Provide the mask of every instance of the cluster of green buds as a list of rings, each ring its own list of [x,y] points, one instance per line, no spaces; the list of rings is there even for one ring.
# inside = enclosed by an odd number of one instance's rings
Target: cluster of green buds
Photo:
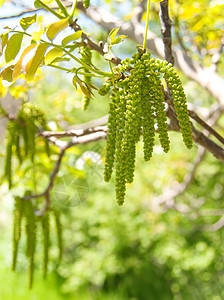
[[[14,212],[14,218],[13,241],[13,256],[12,269],[15,270],[17,265],[19,244],[21,237],[23,222],[24,220],[26,239],[26,254],[28,261],[28,283],[30,288],[32,287],[34,270],[34,263],[35,253],[37,238],[37,230],[39,229],[38,222],[42,224],[42,232],[41,232],[43,243],[43,276],[46,277],[48,266],[49,257],[50,239],[50,218],[54,217],[58,237],[59,259],[61,258],[62,254],[62,228],[59,213],[54,210],[47,211],[43,216],[39,216],[35,215],[35,205],[29,200],[25,200],[19,197],[15,197]]]
[[[127,58],[115,69],[118,75],[116,79],[105,84],[99,91],[100,95],[105,95],[109,91],[112,85],[111,101],[109,112],[107,142],[104,178],[107,183],[110,179],[115,164],[116,198],[119,205],[124,203],[126,184],[133,182],[135,166],[136,146],[142,134],[144,147],[144,158],[146,162],[151,158],[155,141],[155,132],[157,131],[159,135],[159,139],[164,152],[168,152],[170,148],[165,103],[162,87],[161,76],[165,79],[173,96],[174,105],[185,145],[190,149],[193,144],[190,122],[186,102],[186,97],[179,77],[172,65],[163,60],[152,58],[150,53],[144,53],[140,48],[139,52],[133,55],[131,59]]]

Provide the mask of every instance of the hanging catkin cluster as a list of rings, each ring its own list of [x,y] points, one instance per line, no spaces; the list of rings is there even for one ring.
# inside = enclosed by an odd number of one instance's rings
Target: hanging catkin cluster
[[[12,186],[12,158],[14,153],[18,159],[21,164],[25,157],[30,156],[32,162],[34,161],[35,151],[35,136],[39,127],[42,130],[47,130],[48,128],[43,112],[41,112],[39,108],[31,103],[25,102],[20,108],[16,119],[9,120],[8,122],[5,139],[6,139],[6,149],[5,172],[5,176],[8,182],[9,190]],[[49,153],[49,146],[47,140],[45,143],[47,153]]]
[[[39,229],[38,223],[41,223],[42,227],[42,232],[41,232],[43,244],[43,276],[46,277],[48,266],[49,257],[50,239],[50,218],[55,218],[55,223],[56,229],[58,242],[59,256],[59,260],[62,255],[62,228],[59,213],[54,210],[47,211],[43,216],[39,216],[35,215],[35,207],[33,203],[29,200],[25,200],[19,197],[16,197],[14,207],[14,219],[13,242],[13,256],[12,269],[15,270],[16,268],[19,242],[23,231],[22,226],[22,221],[24,221],[26,238],[26,254],[28,261],[28,283],[30,288],[32,287],[34,268],[34,260],[36,244],[37,236],[37,229]]]
[[[82,102],[82,109],[85,110],[86,110],[90,102],[91,98],[91,86],[92,81],[91,79],[91,75],[90,71],[86,68],[83,68],[85,75],[83,76],[83,80],[89,90],[83,95]],[[91,65],[92,54],[90,49],[87,47],[84,46],[80,48],[81,60],[87,64],[87,65]],[[88,75],[89,73],[89,77]]]
[[[115,164],[116,197],[119,205],[122,205],[125,197],[126,183],[132,183],[134,178],[135,161],[136,151],[136,144],[139,140],[142,133],[143,136],[144,150],[144,158],[147,162],[151,158],[155,141],[155,124],[157,124],[157,131],[159,135],[159,139],[164,152],[168,152],[170,147],[164,99],[162,89],[161,74],[165,78],[173,96],[174,105],[185,145],[190,149],[193,144],[190,122],[186,102],[186,97],[179,77],[172,65],[162,60],[151,58],[150,53],[139,53],[133,54],[132,59],[126,58],[117,68],[119,76],[114,82],[110,82],[104,85],[99,91],[100,95],[105,95],[113,85],[112,93],[110,97],[111,101],[109,111],[107,142],[104,177],[107,183],[110,179]],[[130,70],[130,75],[126,75],[126,70]]]

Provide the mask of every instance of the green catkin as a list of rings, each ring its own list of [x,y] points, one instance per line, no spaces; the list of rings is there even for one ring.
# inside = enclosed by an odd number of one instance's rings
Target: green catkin
[[[26,223],[26,229],[27,243],[27,247],[26,251],[28,259],[28,285],[30,289],[32,286],[33,281],[34,265],[34,258],[36,243],[36,226],[35,219],[34,208],[30,200],[28,200],[24,202],[24,208]]]
[[[171,91],[172,96],[175,109],[178,121],[179,121],[180,130],[182,134],[183,140],[187,148],[192,148],[193,144],[192,132],[187,106],[187,101],[185,93],[183,89],[181,81],[178,74],[177,74],[175,70],[172,66],[171,64],[167,64],[164,69],[165,69],[165,72],[164,77],[166,80]]]
[[[16,155],[21,165],[23,159],[21,154],[20,143],[20,133],[19,129],[17,130],[16,131],[14,135],[15,135],[14,139],[15,137],[15,147]]]
[[[7,142],[6,147],[6,151],[5,168],[5,172],[4,172],[8,182],[8,188],[11,189],[12,185],[12,156],[13,152],[12,149],[14,142],[14,138],[15,130],[14,132],[15,127],[13,121],[8,121],[8,123],[6,133],[6,140]]]
[[[128,97],[126,115],[126,121],[124,131],[123,148],[124,158],[123,163],[126,170],[126,174],[125,178],[127,183],[132,183],[134,178],[135,163],[136,149],[136,143],[140,140],[142,122],[141,109],[141,103],[144,91],[143,90],[144,88],[142,83],[145,77],[145,67],[142,61],[139,59],[135,61],[134,67],[131,71],[131,74],[129,78],[128,91]]]
[[[107,153],[105,161],[105,181],[109,181],[112,173],[113,165],[115,165],[115,182],[116,198],[119,205],[123,204],[125,196],[126,184],[133,182],[134,176],[136,149],[136,145],[140,138],[141,132],[143,136],[144,158],[147,162],[151,158],[155,141],[155,122],[157,125],[157,129],[159,136],[160,142],[164,152],[168,152],[170,148],[166,113],[161,81],[160,77],[162,72],[171,90],[178,119],[185,144],[189,149],[192,145],[191,128],[186,103],[186,97],[184,93],[180,79],[173,68],[166,62],[152,58],[150,53],[145,53],[139,49],[139,52],[133,55],[131,60],[128,58],[122,61],[121,65],[116,67],[116,74],[119,75],[113,82],[113,91],[111,97],[108,126],[109,130],[107,145]],[[110,90],[111,84],[106,83],[99,91],[99,94],[104,95]],[[130,70],[130,74],[126,73]]]
[[[59,212],[58,211],[54,211],[55,222],[57,234],[58,247],[59,253],[59,260],[61,260],[63,252],[63,243],[62,230],[62,226]]]
[[[83,6],[87,9],[88,8],[90,4],[90,0],[83,0]]]
[[[82,47],[81,51],[80,49],[81,56],[81,60],[85,62],[86,64],[91,65],[92,54],[90,49],[87,47]],[[85,110],[86,110],[90,102],[91,98],[86,95],[83,95],[82,102],[82,109]],[[91,90],[91,87],[89,87],[89,83],[90,85],[92,81],[91,79],[91,75],[90,76],[86,75],[84,75],[83,78],[84,82],[85,82],[87,87]],[[87,73],[91,74],[88,69],[86,68],[85,68],[82,70],[86,73]]]
[[[126,117],[125,112],[126,114],[127,98],[126,90],[127,86],[127,80],[125,80],[117,82],[118,88],[118,95],[116,100],[117,104],[116,109],[116,150],[115,154],[116,168],[115,166],[116,171],[115,174],[116,182],[115,187],[116,185],[116,198],[118,202],[119,205],[122,205],[124,199],[126,187],[125,186],[126,182],[125,178],[126,172],[125,174],[125,169],[123,165],[123,161],[125,158],[123,155],[122,147],[122,143],[124,135],[124,130]]]
[[[118,98],[118,94],[116,89],[115,89],[110,97],[111,101],[109,110],[108,127],[107,142],[106,153],[105,164],[104,175],[104,179],[107,183],[110,179],[112,174],[114,162],[115,153],[116,137],[116,102]]]
[[[17,259],[18,249],[20,239],[21,235],[21,226],[23,207],[23,201],[20,197],[16,197],[15,199],[14,208],[14,212],[13,237],[13,255],[12,266],[12,270],[15,270],[16,268]]]
[[[145,78],[143,83],[146,87],[145,92],[146,97],[143,97],[141,103],[142,116],[142,120],[143,134],[142,132],[143,138],[143,143],[144,159],[145,161],[149,161],[152,156],[154,144],[155,142],[155,121],[154,112],[155,110],[153,104],[153,97],[150,92],[148,78]]]
[[[46,278],[48,267],[49,256],[50,238],[50,229],[49,218],[49,214],[47,211],[42,218],[41,223],[42,223],[43,241],[43,277]]]

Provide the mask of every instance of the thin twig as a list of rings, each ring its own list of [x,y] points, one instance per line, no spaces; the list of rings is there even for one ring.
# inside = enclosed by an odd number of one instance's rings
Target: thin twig
[[[78,137],[90,134],[96,132],[101,132],[99,131],[106,132],[107,132],[108,129],[107,126],[99,126],[97,127],[84,129],[80,129],[64,131],[55,132],[53,131],[43,131],[39,133],[38,134],[37,136],[46,138],[53,137],[59,138],[70,137]]]

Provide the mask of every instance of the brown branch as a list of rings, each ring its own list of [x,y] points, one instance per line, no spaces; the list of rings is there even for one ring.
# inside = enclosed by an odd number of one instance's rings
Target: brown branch
[[[86,45],[87,46],[91,49],[97,51],[100,55],[104,56],[106,53],[103,49],[103,45],[102,43],[98,44],[93,41],[93,40],[88,37],[88,35],[83,32],[82,34],[82,38]],[[81,28],[77,23],[77,19],[69,26],[75,30],[73,31],[77,31],[81,30]],[[110,61],[114,64],[118,65],[119,64],[121,63],[121,59],[117,58],[118,57],[113,57]]]
[[[46,138],[53,137],[59,138],[70,137],[78,137],[90,134],[96,132],[101,132],[99,131],[106,132],[107,132],[108,129],[107,126],[99,126],[97,127],[84,129],[80,129],[64,131],[55,132],[51,131],[43,131],[39,133],[38,134],[37,136]]]
[[[45,206],[43,210],[44,211],[36,211],[36,214],[40,216],[44,214],[49,208],[50,204],[50,190],[52,189],[54,181],[58,173],[59,169],[61,165],[62,159],[65,153],[65,149],[66,151],[65,147],[64,149],[60,149],[60,151],[58,159],[56,162],[55,166],[50,176],[50,180],[48,185],[45,190],[41,193],[37,194],[33,194],[26,196],[25,196],[21,199],[26,200],[36,199],[38,198],[45,197]]]
[[[173,65],[174,63],[174,58],[172,54],[172,45],[171,30],[172,22],[169,16],[168,7],[168,0],[163,0],[165,1],[160,2],[160,11],[161,29],[162,37],[164,45],[165,57],[166,60]]]
[[[205,129],[212,135],[216,137],[223,145],[224,143],[224,138],[221,136],[220,136],[218,132],[217,132],[210,126],[204,121],[193,111],[189,110],[189,114],[191,118],[192,118]]]

